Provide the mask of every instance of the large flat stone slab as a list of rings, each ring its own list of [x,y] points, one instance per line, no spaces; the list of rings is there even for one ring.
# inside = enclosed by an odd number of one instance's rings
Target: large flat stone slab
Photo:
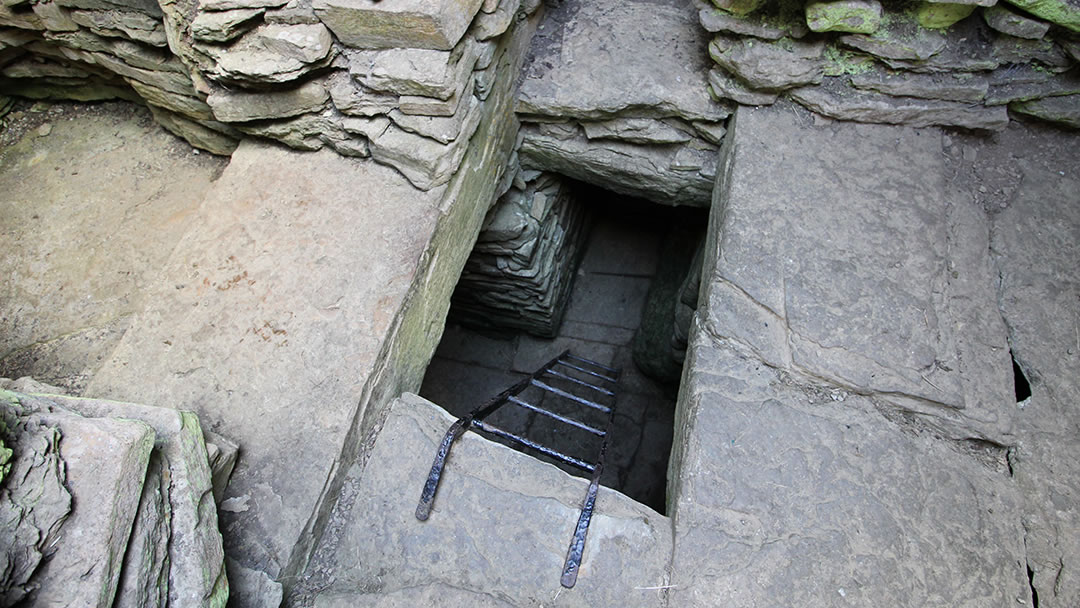
[[[377,0],[314,0],[313,5],[315,12],[344,45],[360,48],[415,48],[449,50],[460,40],[484,0],[406,0],[383,4]]]
[[[522,80],[517,109],[519,114],[602,119],[618,114],[648,116],[678,116],[691,120],[721,120],[729,114],[727,108],[709,98],[706,79],[710,64],[706,49],[710,35],[700,27],[696,10],[689,1],[657,2],[639,0],[621,1],[564,2],[550,10],[543,30],[538,33]]]
[[[222,429],[241,444],[243,452],[225,498],[236,506],[223,513],[222,528],[228,553],[277,578],[312,514],[339,454],[368,376],[435,228],[442,189],[419,193],[395,170],[372,162],[344,158],[328,151],[302,154],[265,144],[244,142],[191,221],[200,228],[186,232],[153,287],[147,305],[88,388],[87,394],[196,410],[205,427]]]
[[[444,410],[417,396],[407,394],[395,401],[374,447],[367,468],[349,481],[358,497],[337,554],[336,582],[314,604],[326,608],[350,605],[397,606],[403,597],[431,598],[428,587],[452,588],[454,601],[472,605],[546,605],[550,602],[568,606],[660,606],[664,603],[654,587],[664,585],[670,553],[670,520],[614,491],[602,487],[589,531],[579,578],[574,589],[564,589],[559,585],[563,562],[589,482],[470,432],[455,443],[430,518],[423,523],[414,517],[417,501],[441,438],[454,420]]]
[[[1080,448],[1076,431],[1080,416],[1075,404],[1080,402],[1080,269],[1076,263],[1080,256],[1080,178],[1075,170],[1080,164],[1080,138],[1077,134],[1014,121],[1007,131],[991,142],[969,137],[955,137],[951,150],[961,183],[975,191],[993,214],[990,252],[1000,276],[1000,302],[1013,354],[1030,383],[1031,397],[1019,404],[1017,444],[1010,458],[1015,480],[1024,493],[1024,525],[1028,567],[1041,607],[1073,606],[1080,595],[1080,511]]]
[[[1020,522],[1021,498],[1004,462],[1003,452],[941,440],[886,417],[875,399],[850,394],[832,385],[813,384],[765,365],[698,325],[689,350],[678,411],[669,496],[675,527],[671,606],[820,606],[885,605],[998,606],[1031,605]]]
[[[157,126],[146,111],[127,103],[108,103],[91,109],[61,103],[34,118],[44,124],[0,152],[0,230],[6,235],[0,246],[0,376],[17,377],[29,374],[74,391],[80,391],[126,330],[132,314],[141,309],[147,291],[192,220],[197,204],[225,164],[225,160],[191,153],[193,149]]]
[[[835,383],[851,392],[870,395],[956,439],[979,438],[1008,446],[1013,439],[1015,409],[1006,330],[995,303],[994,276],[987,257],[988,223],[980,206],[948,185],[940,130],[844,123],[815,128],[810,114],[780,104],[766,108],[740,108],[722,155],[703,280],[708,283],[705,323],[710,332],[741,344],[769,365]]]

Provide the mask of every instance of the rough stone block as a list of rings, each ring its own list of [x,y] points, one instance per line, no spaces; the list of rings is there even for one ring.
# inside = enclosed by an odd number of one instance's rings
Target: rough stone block
[[[194,39],[206,42],[226,42],[242,34],[255,19],[264,14],[265,8],[251,8],[226,11],[204,11],[197,14],[191,24],[191,29]]]
[[[976,4],[958,3],[951,2],[947,3],[935,2],[927,0],[919,3],[915,13],[917,20],[921,26],[930,29],[944,29],[949,27],[972,14],[977,6]]]
[[[329,99],[329,94],[323,85],[316,81],[310,81],[295,89],[275,92],[234,92],[222,89],[214,92],[207,99],[208,105],[212,108],[216,119],[225,122],[241,122],[262,119],[284,118],[314,111],[322,108],[324,103]]]
[[[306,25],[265,24],[247,33],[238,41],[228,46],[197,44],[196,48],[213,59],[212,73],[221,79],[252,83],[281,83],[293,81],[313,70],[327,66],[334,57],[333,40],[329,30],[321,24]]]
[[[1075,32],[1080,32],[1080,5],[1071,0],[1006,0],[1011,4],[1024,10],[1040,18],[1062,26]]]
[[[1008,107],[1012,111],[1031,116],[1072,128],[1080,128],[1080,95],[1063,95],[1021,102],[1013,102]]]
[[[859,89],[870,90],[894,96],[967,102],[972,103],[982,101],[987,95],[989,88],[988,77],[972,74],[959,75],[953,74],[917,74],[905,72],[893,72],[878,69],[851,76],[850,81],[853,86]]]
[[[712,68],[708,76],[710,93],[718,100],[730,100],[743,105],[770,105],[778,99],[779,93],[773,93],[754,90],[721,68]]]
[[[795,41],[789,43],[756,41],[745,39],[732,39],[717,35],[709,45],[709,54],[715,62],[756,90],[767,92],[776,92],[803,85],[820,83],[823,77],[824,61],[823,57],[824,45],[821,41],[810,43]]]
[[[162,47],[167,45],[166,34],[161,20],[139,12],[115,10],[107,11],[98,11],[76,10],[71,12],[71,21],[87,28],[92,32],[99,35],[109,37],[124,37],[155,46]]]
[[[214,128],[208,127],[205,122],[213,123],[213,121],[198,122],[150,104],[149,108],[155,119],[165,129],[196,147],[218,155],[226,156],[231,155],[238,145],[238,139],[229,133],[229,128],[224,124],[216,123]]]
[[[477,45],[467,38],[452,51],[443,51],[423,49],[395,49],[355,52],[349,56],[350,74],[367,89],[390,94],[433,97],[442,100],[447,100],[464,89],[470,79],[477,57]]]
[[[342,43],[350,47],[370,49],[391,48],[409,48],[450,50],[459,42],[481,6],[483,0],[401,0],[389,3],[372,0],[314,0],[313,7],[316,13]]]

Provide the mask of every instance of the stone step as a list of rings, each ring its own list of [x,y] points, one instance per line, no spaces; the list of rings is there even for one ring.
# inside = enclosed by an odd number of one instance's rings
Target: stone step
[[[655,588],[665,585],[671,549],[671,520],[613,490],[601,487],[585,548],[583,561],[576,587],[562,589],[559,578],[588,483],[544,462],[468,432],[454,444],[430,518],[423,523],[415,518],[415,508],[440,440],[454,420],[443,409],[415,395],[405,394],[392,404],[390,414],[378,437],[365,470],[353,477],[356,499],[334,555],[336,581],[314,601],[319,608],[356,605],[368,606],[425,605],[434,597],[442,605],[516,606],[557,604],[572,606],[660,606],[664,600]]]

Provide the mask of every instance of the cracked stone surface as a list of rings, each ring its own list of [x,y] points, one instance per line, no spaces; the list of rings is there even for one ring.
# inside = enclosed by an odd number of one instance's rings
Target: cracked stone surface
[[[953,438],[980,438],[1008,446],[1012,438],[1015,415],[1006,332],[994,300],[993,277],[987,256],[988,225],[980,209],[948,186],[941,131],[844,123],[824,128],[810,127],[811,116],[779,107],[740,110],[732,130],[738,138],[724,149],[719,185],[710,235],[716,242],[706,269],[716,262],[706,295],[710,303],[704,322],[712,333],[744,345],[769,365],[829,381],[857,393],[875,394]],[[783,213],[775,212],[776,201],[785,201]]]
[[[1080,295],[1080,201],[1076,196],[1080,189],[1080,138],[1074,133],[1056,131],[1042,126],[1016,123],[990,142],[960,135],[952,138],[950,149],[959,183],[970,188],[991,215],[990,250],[1000,281],[998,295],[1014,356],[1030,382],[1031,394],[1017,414],[1017,442],[1009,457],[1016,483],[1023,493],[1023,524],[1028,568],[1041,608],[1074,606],[1080,595],[1080,415]]]
[[[414,514],[421,489],[441,438],[454,419],[440,408],[415,395],[405,394],[392,405],[391,412],[376,442],[367,469],[352,476],[349,483],[358,497],[342,535],[336,555],[336,581],[314,604],[322,608],[357,605],[396,606],[410,598],[432,598],[432,587],[454,590],[442,603],[492,606],[561,605],[570,606],[659,606],[664,604],[655,590],[640,589],[664,584],[671,547],[670,520],[618,493],[601,487],[577,584],[571,591],[562,588],[558,580],[588,482],[473,433],[466,433],[454,446],[429,520],[420,523]]]

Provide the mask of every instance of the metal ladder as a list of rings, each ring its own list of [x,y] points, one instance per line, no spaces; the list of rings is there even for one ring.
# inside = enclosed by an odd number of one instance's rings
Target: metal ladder
[[[562,587],[571,588],[575,585],[580,567],[587,533],[593,512],[614,418],[615,392],[619,371],[572,354],[566,350],[526,378],[454,422],[443,437],[423,489],[415,514],[420,521],[428,520],[452,444],[469,429],[487,434],[540,453],[548,457],[591,474],[591,479],[568,551],[561,578]],[[597,456],[591,463],[485,423],[484,419],[508,403],[523,408],[594,435],[601,441]],[[564,401],[606,414],[606,421],[602,429],[519,399],[518,395],[530,387],[535,387]],[[558,388],[555,383],[563,383],[567,388]]]

